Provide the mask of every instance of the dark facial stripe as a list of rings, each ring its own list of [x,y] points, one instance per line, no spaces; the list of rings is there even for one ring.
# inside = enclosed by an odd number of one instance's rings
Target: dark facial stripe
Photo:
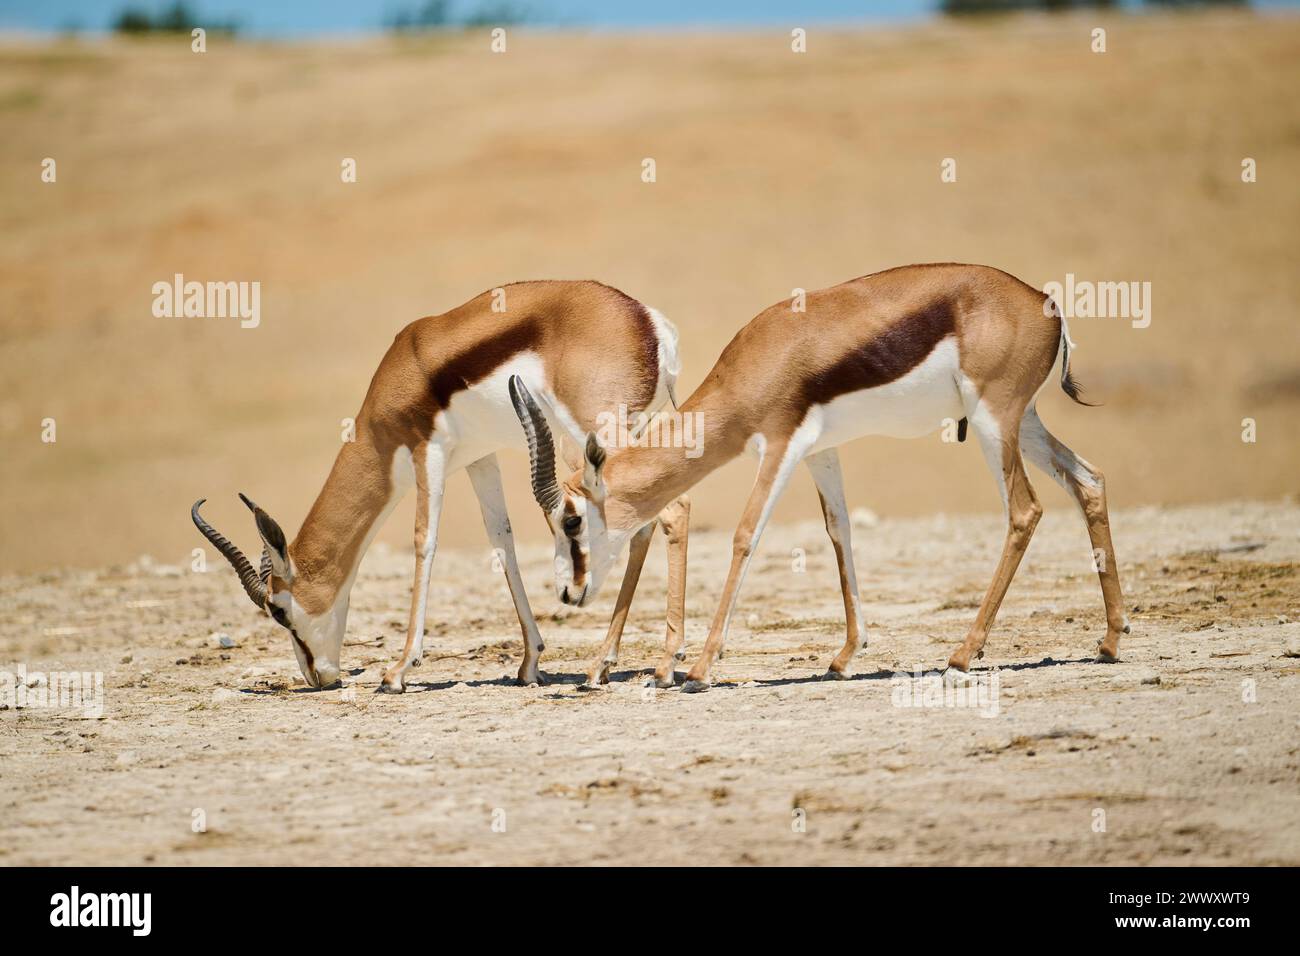
[[[843,394],[864,389],[878,387],[901,378],[922,362],[942,339],[955,332],[955,310],[951,300],[940,297],[918,310],[902,317],[862,346],[810,378],[805,387],[804,397],[808,404],[823,404]]]
[[[586,569],[586,557],[583,553],[577,539],[566,531],[565,534],[569,541],[571,559],[573,571],[573,584],[580,587],[585,579]],[[564,518],[566,519],[577,514],[576,506],[571,498],[566,498],[564,504]]]
[[[587,570],[586,556],[583,552],[577,539],[570,536],[569,540],[571,559],[573,567],[573,582],[574,586],[580,586],[584,583]]]
[[[301,649],[306,660],[307,668],[308,672],[314,672],[314,657],[312,653],[305,643],[298,638],[295,632],[291,630],[291,636],[296,645]]]

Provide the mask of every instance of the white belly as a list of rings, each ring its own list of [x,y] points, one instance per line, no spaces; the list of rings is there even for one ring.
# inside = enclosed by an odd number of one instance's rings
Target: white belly
[[[922,362],[903,377],[885,385],[844,394],[810,411],[809,416],[820,420],[820,435],[810,451],[818,451],[869,435],[910,438],[928,434],[943,427],[946,419],[958,420],[965,415],[958,387],[960,368],[957,341],[951,336],[942,340]]]

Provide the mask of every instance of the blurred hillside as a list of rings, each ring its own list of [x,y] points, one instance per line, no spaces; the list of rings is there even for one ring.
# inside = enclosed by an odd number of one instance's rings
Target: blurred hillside
[[[1300,228],[1300,116],[1295,79],[1300,19],[1227,13],[1138,17],[1092,11],[1079,15],[945,22],[879,32],[809,33],[807,54],[792,54],[788,33],[620,35],[510,31],[507,54],[491,54],[485,32],[333,44],[277,45],[210,39],[206,55],[191,54],[187,38],[17,45],[0,48],[0,372],[0,570],[96,565],[150,553],[178,563],[199,543],[187,507],[206,495],[210,520],[250,549],[256,536],[234,492],[244,490],[295,531],[337,452],[341,419],[355,413],[376,364],[400,326],[505,282],[527,278],[599,278],[664,311],[681,329],[685,363],[679,395],[689,394],[735,331],[760,309],[791,294],[909,261],[993,263],[1036,285],[1076,277],[1153,283],[1151,326],[1137,330],[1125,319],[1074,319],[1074,369],[1102,408],[1079,409],[1050,387],[1039,405],[1049,426],[1107,473],[1113,506],[1283,495],[1297,490],[1300,367],[1295,334]],[[867,439],[844,452],[850,505],[895,514],[997,509],[998,497],[975,445],[944,445],[937,437],[913,442]],[[191,279],[261,281],[262,325],[246,331],[231,319],[155,319],[150,286],[179,272]],[[744,460],[714,475],[694,492],[699,524],[733,527],[754,469]],[[487,549],[464,476],[452,482],[441,544]],[[527,494],[522,454],[504,460],[516,528],[535,541],[543,526]],[[811,482],[800,476],[777,512],[777,521],[817,514]],[[410,546],[410,502],[392,517],[381,540]],[[1072,507],[1045,477],[1033,478],[1047,508]],[[1091,29],[1108,29],[1108,53],[1091,53]],[[1259,182],[1241,183],[1242,158],[1258,160]],[[358,182],[339,181],[344,157],[357,159]],[[957,183],[939,181],[943,158],[957,159]],[[657,183],[641,182],[642,158],[657,160]],[[41,442],[42,419],[57,419],[57,443]],[[1242,418],[1257,420],[1258,442],[1242,443]],[[57,159],[57,183],[41,182],[43,158]]]

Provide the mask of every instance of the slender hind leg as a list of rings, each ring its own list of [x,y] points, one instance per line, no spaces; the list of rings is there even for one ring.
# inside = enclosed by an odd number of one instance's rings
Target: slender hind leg
[[[1025,457],[1055,480],[1075,498],[1085,519],[1094,554],[1094,564],[1098,572],[1106,611],[1107,633],[1098,645],[1098,661],[1109,662],[1117,660],[1120,635],[1129,633],[1129,625],[1123,611],[1123,598],[1109,524],[1104,478],[1101,472],[1076,454],[1047,431],[1034,407],[1029,407],[1022,420],[1020,430],[1021,443]]]
[[[446,449],[434,442],[427,442],[422,446],[418,446],[413,453],[416,491],[415,544],[415,570],[406,642],[401,658],[385,672],[379,690],[390,693],[402,693],[405,688],[403,676],[408,667],[418,665],[421,658],[428,592],[446,476]]]
[[[984,597],[974,622],[964,641],[951,656],[947,666],[966,673],[973,657],[980,657],[990,629],[1042,513],[1042,509],[1027,478],[1019,447],[1019,424],[1023,407],[1005,409],[995,415],[980,401],[967,408],[969,421],[976,432],[989,467],[999,481],[1008,520],[1008,529],[1003,551],[992,581]]]
[[[545,649],[537,624],[529,604],[519,568],[496,455],[491,453],[468,466],[467,471],[479,503],[482,516],[492,549],[500,558],[519,621],[524,643],[523,659],[517,675],[518,681],[523,686],[546,683],[539,669],[540,654]]]
[[[853,657],[865,644],[865,634],[851,544],[851,525],[844,496],[842,476],[837,452],[833,447],[809,456],[805,462],[817,486],[827,530],[836,554],[846,617],[847,636],[845,645],[831,663],[826,676],[832,679],[843,679],[847,668]]]

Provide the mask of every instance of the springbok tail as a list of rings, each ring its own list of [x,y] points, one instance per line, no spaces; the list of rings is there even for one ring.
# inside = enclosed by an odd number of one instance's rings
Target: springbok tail
[[[1070,371],[1070,355],[1071,349],[1076,347],[1069,337],[1068,327],[1065,319],[1059,308],[1053,301],[1053,310],[1056,314],[1060,323],[1060,337],[1059,350],[1061,366],[1061,388],[1069,398],[1078,404],[1091,407],[1095,405],[1082,399],[1083,386],[1073,377]]]

